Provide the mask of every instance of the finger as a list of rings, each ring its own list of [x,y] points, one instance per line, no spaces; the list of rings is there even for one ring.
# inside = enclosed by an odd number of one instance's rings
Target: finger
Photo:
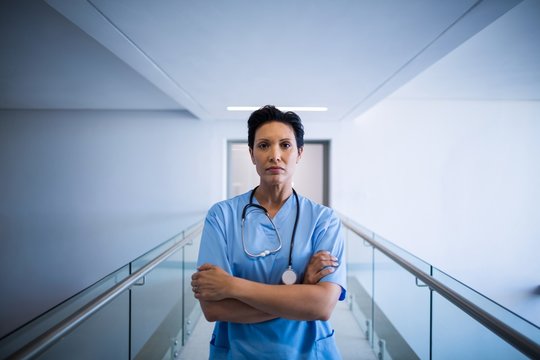
[[[331,267],[327,267],[320,271],[316,274],[316,282],[320,281],[321,279],[330,274],[334,272],[335,270],[335,268]]]
[[[318,271],[323,269],[327,267],[338,267],[339,265],[339,263],[335,261],[329,260],[320,260],[318,261],[313,263],[308,266],[312,269],[316,269]]]
[[[321,264],[321,268],[326,267],[338,267],[339,265],[340,264],[336,261],[330,260],[324,260],[326,261],[321,261],[320,266]]]
[[[331,259],[334,261],[338,260],[337,259],[336,257],[331,254],[332,253],[326,250],[320,250],[322,251],[318,251],[315,255],[325,259]]]
[[[333,267],[327,267],[323,269],[318,273],[322,275],[322,277],[323,277],[331,273],[335,272],[335,268]]]
[[[213,265],[209,263],[205,263],[203,264],[197,268],[198,271],[202,271],[209,270],[213,268]]]
[[[328,251],[322,250],[321,250],[312,255],[311,260],[316,259],[324,258],[330,256],[330,253]]]
[[[316,255],[318,254],[325,255],[330,255],[331,253],[329,251],[325,250],[321,250],[317,252]]]
[[[318,257],[318,258],[326,260],[330,260],[337,261],[338,259],[328,251],[318,251],[314,256]]]
[[[313,255],[312,259],[319,260],[320,260],[324,259],[329,258],[330,255],[324,252],[319,252],[314,255]]]
[[[323,267],[318,271],[310,274],[306,274],[306,278],[305,279],[304,284],[315,284],[319,282],[322,278],[334,272],[336,268],[332,267]]]
[[[325,261],[331,261],[336,262],[338,261],[337,257],[330,255],[325,255],[324,257],[322,256],[321,255],[320,260]]]

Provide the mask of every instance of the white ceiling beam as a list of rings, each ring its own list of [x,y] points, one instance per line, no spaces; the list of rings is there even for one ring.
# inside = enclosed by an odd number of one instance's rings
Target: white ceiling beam
[[[342,120],[356,118],[380,101],[390,95],[395,91],[435,63],[511,9],[524,0],[478,0],[468,10],[424,48],[407,62],[405,63],[347,113],[342,118]]]
[[[146,53],[113,23],[89,1],[85,0],[45,0],[45,2],[97,41],[158,88],[164,93],[184,108],[200,119],[208,119],[209,115],[202,105],[197,102],[190,94]]]

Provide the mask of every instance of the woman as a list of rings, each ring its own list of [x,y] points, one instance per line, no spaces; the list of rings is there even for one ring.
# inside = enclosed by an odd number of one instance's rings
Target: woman
[[[345,299],[346,269],[341,265],[344,245],[339,220],[332,210],[297,194],[292,186],[296,166],[302,156],[304,131],[299,117],[291,112],[284,113],[272,106],[266,106],[252,113],[248,121],[248,142],[251,158],[260,177],[260,185],[247,193],[216,204],[209,210],[202,235],[197,271],[192,277],[192,287],[207,320],[216,322],[210,345],[210,359],[340,359],[329,320],[337,301]]]

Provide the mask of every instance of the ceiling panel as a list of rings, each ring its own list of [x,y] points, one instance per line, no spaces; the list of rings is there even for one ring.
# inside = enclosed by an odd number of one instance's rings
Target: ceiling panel
[[[503,17],[489,26],[407,84],[390,97],[394,99],[416,99],[431,100],[435,99],[505,101],[540,101],[540,40],[540,2],[536,0],[527,0],[512,9]]]
[[[473,5],[475,1],[465,0],[448,2],[418,1],[290,1],[261,2],[257,1],[203,2],[199,1],[185,2],[164,1],[155,6],[146,1],[118,1],[92,0],[96,7],[173,78],[214,118],[221,119],[239,116],[225,111],[227,105],[260,105],[268,103],[286,106],[328,106],[329,113],[309,115],[323,119],[339,120],[419,52]]]
[[[134,109],[183,110],[182,105],[173,101],[159,89],[131,68],[123,61],[42,1],[22,0],[18,1],[3,1],[0,5],[0,46],[3,50],[0,59],[0,108],[5,109]]]
[[[37,0],[24,0],[8,12],[0,40],[5,48],[18,49],[2,60],[2,107],[122,109],[163,109],[184,110],[203,120],[245,119],[246,113],[226,112],[226,106],[259,106],[270,103],[280,106],[327,106],[329,112],[302,114],[304,119],[331,121],[353,119],[445,56],[517,4],[521,0],[437,0],[325,1],[264,1],[242,0],[221,1],[125,0],[45,0],[56,13]]]

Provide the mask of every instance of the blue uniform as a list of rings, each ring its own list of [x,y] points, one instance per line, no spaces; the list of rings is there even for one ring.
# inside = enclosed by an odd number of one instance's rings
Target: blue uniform
[[[283,205],[273,220],[283,242],[281,250],[274,254],[264,257],[254,258],[246,255],[242,242],[241,215],[244,207],[249,201],[251,191],[228,200],[217,203],[209,211],[205,221],[198,261],[198,267],[204,263],[210,263],[218,266],[233,276],[268,284],[281,284],[281,274],[288,266],[290,244],[296,215],[296,198],[291,195]],[[226,322],[216,322],[210,345],[210,359],[341,359],[333,335],[333,330],[328,321],[299,321],[279,318],[273,320],[252,324],[245,324]],[[340,265],[335,271],[320,280],[335,283],[341,286],[340,301],[346,297],[346,275],[344,263],[344,243],[339,219],[332,210],[299,195],[300,211],[292,255],[292,266],[297,275],[300,283],[311,256],[322,249],[337,257]],[[248,252],[258,254],[265,250],[275,250],[280,244],[273,227],[266,217],[258,215],[254,212],[246,217],[245,226],[245,245]],[[257,204],[256,197],[252,203]]]

